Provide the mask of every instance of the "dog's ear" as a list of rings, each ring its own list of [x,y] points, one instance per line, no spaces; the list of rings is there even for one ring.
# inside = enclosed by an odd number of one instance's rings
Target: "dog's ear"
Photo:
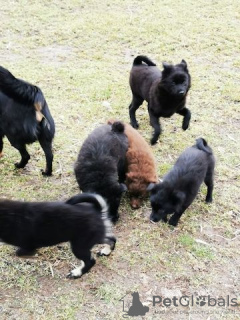
[[[183,58],[180,64],[184,67],[182,68],[187,71],[187,64],[185,60]]]
[[[172,68],[172,65],[165,62],[162,63],[164,71],[166,72],[170,72]]]
[[[184,201],[186,197],[185,193],[181,191],[174,191],[172,197],[174,204],[179,205],[181,205]]]
[[[123,183],[118,184],[120,185],[121,191],[122,192],[124,192],[128,190],[126,185]]]

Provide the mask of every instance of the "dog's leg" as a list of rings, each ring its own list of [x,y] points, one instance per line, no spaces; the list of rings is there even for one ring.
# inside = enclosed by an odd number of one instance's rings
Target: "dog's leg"
[[[191,117],[191,113],[190,110],[184,107],[184,108],[176,112],[179,114],[183,116],[182,129],[184,130],[188,129]]]
[[[1,158],[3,154],[2,155],[3,145],[3,137],[4,136],[0,135],[0,158]]]
[[[212,201],[212,195],[214,183],[213,180],[213,169],[214,171],[213,167],[210,167],[208,170],[205,178],[204,181],[207,187],[207,193],[205,201],[209,203],[213,202]]]
[[[136,111],[140,106],[143,102],[144,100],[141,98],[137,97],[134,95],[133,94],[131,105],[130,103],[129,110],[130,122],[133,128],[137,129],[139,126],[139,125],[136,119]]]
[[[183,209],[180,211],[179,212],[175,212],[169,220],[169,224],[173,226],[177,226],[179,220],[182,215],[186,209],[185,207],[184,209]]]
[[[52,142],[48,141],[46,141],[45,137],[43,138],[39,138],[39,142],[45,154],[46,162],[46,167],[45,171],[42,171],[42,174],[46,176],[51,176],[52,174],[52,167],[53,157],[52,146]]]
[[[74,279],[81,277],[84,274],[90,270],[95,263],[95,259],[92,257],[91,256],[91,252],[89,248],[84,248],[81,246],[79,246],[77,242],[73,242],[71,243],[72,251],[76,257],[80,260],[81,260],[81,265],[78,267],[72,270],[67,276],[67,278]]]
[[[150,123],[154,130],[152,137],[150,143],[151,141],[151,145],[154,145],[157,141],[161,133],[161,127],[160,123],[159,118],[154,115],[149,108]]]
[[[36,253],[36,249],[24,248],[18,248],[16,251],[16,255],[20,257],[23,256],[32,256]]]
[[[18,145],[12,144],[13,148],[14,147],[20,152],[21,156],[21,161],[19,163],[15,163],[15,167],[18,168],[24,168],[28,162],[30,158],[30,156],[26,149],[26,146],[24,145]]]
[[[104,245],[105,244],[103,248],[98,252],[97,253],[98,256],[109,256],[114,249],[115,249],[116,239],[113,235],[112,237],[106,237],[104,241]]]

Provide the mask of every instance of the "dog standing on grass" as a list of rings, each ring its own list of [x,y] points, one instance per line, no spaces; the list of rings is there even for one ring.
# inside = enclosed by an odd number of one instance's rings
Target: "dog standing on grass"
[[[148,110],[150,119],[150,123],[154,130],[151,140],[152,145],[156,143],[161,133],[161,128],[159,120],[160,117],[171,117],[175,112],[183,116],[182,130],[186,130],[188,128],[191,116],[190,111],[185,107],[187,94],[191,85],[191,78],[188,70],[186,61],[182,60],[180,64],[174,65],[163,63],[163,71],[161,72],[149,58],[145,56],[137,56],[134,60],[132,69],[130,75],[130,85],[132,92],[132,101],[129,107],[129,112],[131,124],[134,128],[138,128],[138,123],[135,116],[136,111],[142,104],[145,99],[148,104]]]
[[[14,147],[20,152],[21,158],[20,162],[15,163],[16,168],[24,168],[30,159],[30,156],[26,149],[26,144],[30,144],[38,140],[45,154],[46,160],[46,169],[41,173],[49,177],[52,173],[52,163],[53,159],[52,146],[52,142],[55,132],[55,126],[54,121],[51,115],[46,101],[42,92],[38,87],[24,81],[16,78],[6,69],[0,66],[0,157],[2,154],[4,136],[6,136],[13,147]]]
[[[106,200],[109,206],[109,212],[113,222],[117,221],[119,217],[118,210],[122,194],[128,188],[122,183],[125,179],[126,163],[126,153],[128,146],[128,140],[124,132],[124,125],[120,122],[116,122],[112,125],[106,124],[95,129],[87,138],[84,142],[80,150],[74,169],[79,188],[84,192],[91,192],[99,194]]]
[[[212,196],[214,181],[213,183],[215,161],[212,150],[203,138],[198,138],[194,146],[186,149],[180,156],[171,170],[163,177],[163,181],[157,185],[151,184],[149,187],[151,194],[150,198],[152,210],[150,218],[152,221],[156,222],[162,219],[163,221],[167,222],[167,215],[173,214],[169,221],[170,225],[176,226],[181,216],[184,212],[191,204],[195,198],[203,181],[205,182],[207,189],[206,202],[212,202]]]
[[[106,202],[100,195],[83,193],[73,197],[66,202],[25,202],[5,200],[0,200],[0,241],[19,247],[15,253],[19,256],[25,256],[34,255],[37,249],[43,247],[52,246],[64,242],[70,242],[73,254],[81,261],[81,265],[70,272],[66,277],[73,278],[77,278],[88,272],[95,263],[95,259],[91,255],[91,248],[97,244],[107,244],[98,255],[109,255],[114,248],[116,240],[112,232],[111,223],[108,217],[108,208]]]

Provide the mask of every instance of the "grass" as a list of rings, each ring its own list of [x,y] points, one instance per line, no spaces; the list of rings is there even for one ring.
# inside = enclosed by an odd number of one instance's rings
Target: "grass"
[[[100,258],[90,273],[79,280],[70,281],[64,277],[77,261],[73,256],[67,244],[40,250],[34,259],[22,259],[15,257],[13,246],[0,246],[0,305],[1,319],[121,319],[123,315],[121,297],[134,291],[139,291],[141,301],[150,308],[144,319],[176,319],[176,310],[178,319],[206,319],[209,315],[196,313],[199,307],[184,309],[184,314],[173,308],[152,307],[152,295],[164,295],[166,291],[177,290],[184,294],[240,297],[239,258],[240,239],[239,194],[239,160],[238,143],[239,139],[240,63],[238,48],[240,34],[239,5],[237,0],[227,1],[188,0],[181,2],[169,0],[157,1],[118,1],[75,1],[12,1],[1,4],[1,27],[0,50],[1,64],[19,77],[39,85],[44,93],[56,123],[56,137],[54,143],[54,175],[50,178],[43,178],[40,171],[45,165],[44,154],[37,143],[28,147],[32,157],[25,170],[15,171],[13,164],[19,160],[19,153],[4,139],[4,157],[0,159],[0,197],[29,201],[36,200],[64,200],[79,191],[73,173],[73,165],[81,145],[87,135],[100,124],[113,117],[128,121],[128,108],[131,98],[128,79],[133,57],[139,54],[146,54],[161,67],[161,62],[179,63],[183,58],[187,61],[192,78],[192,85],[187,104],[192,113],[191,127],[185,133],[181,129],[181,117],[175,115],[170,119],[162,119],[163,133],[158,144],[154,148],[160,178],[169,170],[183,149],[193,144],[196,137],[203,136],[213,148],[217,161],[215,178],[214,201],[210,206],[204,203],[206,189],[203,185],[197,198],[181,219],[179,226],[173,229],[162,223],[154,224],[149,223],[150,205],[147,201],[140,210],[134,211],[130,209],[127,195],[123,198],[120,210],[120,222],[114,227],[118,240],[116,250],[108,259]],[[141,134],[149,141],[152,132],[145,103],[137,112]],[[230,313],[230,308],[211,307],[209,319],[237,319],[237,313]],[[209,311],[207,307],[203,311]]]

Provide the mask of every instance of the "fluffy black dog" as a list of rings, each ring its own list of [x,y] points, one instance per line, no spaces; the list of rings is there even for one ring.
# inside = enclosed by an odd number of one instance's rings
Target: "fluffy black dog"
[[[91,248],[96,244],[106,243],[109,247],[102,250],[99,255],[109,255],[115,244],[116,240],[112,233],[110,220],[108,218],[108,208],[106,202],[101,196],[92,194],[80,194],[66,201],[68,203],[60,202],[25,202],[5,200],[0,200],[0,240],[6,243],[19,247],[16,253],[19,256],[33,255],[38,248],[55,245],[60,243],[69,241],[74,255],[81,260],[81,266],[71,271],[68,275],[69,278],[77,278],[89,271],[96,261],[91,257]]]
[[[125,181],[126,163],[126,152],[128,148],[128,140],[124,132],[124,125],[120,122],[116,122],[110,126],[110,124],[102,125],[94,130],[86,139],[81,148],[74,168],[77,181],[80,188],[83,192],[92,192],[100,194],[106,199],[109,206],[109,211],[113,222],[117,221],[119,217],[118,213],[118,209],[120,202],[122,193],[126,190],[126,186],[121,183]]]
[[[46,169],[41,174],[49,176],[52,174],[52,163],[53,159],[52,146],[52,142],[55,131],[54,121],[51,115],[46,101],[41,90],[38,87],[16,78],[7,70],[0,66],[0,157],[3,149],[3,137],[6,135],[12,146],[19,150],[21,157],[20,162],[15,164],[16,168],[24,168],[30,159],[30,156],[26,149],[26,145],[34,142],[38,140],[45,154],[46,160]]]
[[[183,116],[182,130],[186,130],[188,128],[191,116],[190,111],[185,107],[186,101],[186,97],[191,85],[191,78],[187,68],[187,64],[183,59],[180,64],[174,65],[163,63],[163,71],[161,72],[149,58],[145,56],[137,56],[134,60],[132,69],[130,75],[130,85],[132,92],[132,101],[129,107],[129,112],[131,124],[134,128],[138,128],[138,123],[135,115],[136,111],[145,100],[147,101],[150,120],[150,124],[155,129],[151,141],[152,145],[156,143],[161,133],[161,128],[159,120],[160,117],[171,117],[175,112]],[[143,61],[146,64],[142,64]]]
[[[212,202],[213,180],[215,161],[212,151],[205,140],[201,138],[196,140],[196,145],[193,146],[185,150],[180,156],[171,170],[166,174],[161,183],[155,185],[151,184],[149,187],[149,192],[151,189],[151,194],[150,198],[152,209],[150,219],[155,222],[159,221],[161,219],[167,222],[167,214],[173,214],[169,221],[170,225],[176,226],[181,216],[187,208],[188,208],[195,198],[203,181],[204,181],[207,186],[206,202]]]

